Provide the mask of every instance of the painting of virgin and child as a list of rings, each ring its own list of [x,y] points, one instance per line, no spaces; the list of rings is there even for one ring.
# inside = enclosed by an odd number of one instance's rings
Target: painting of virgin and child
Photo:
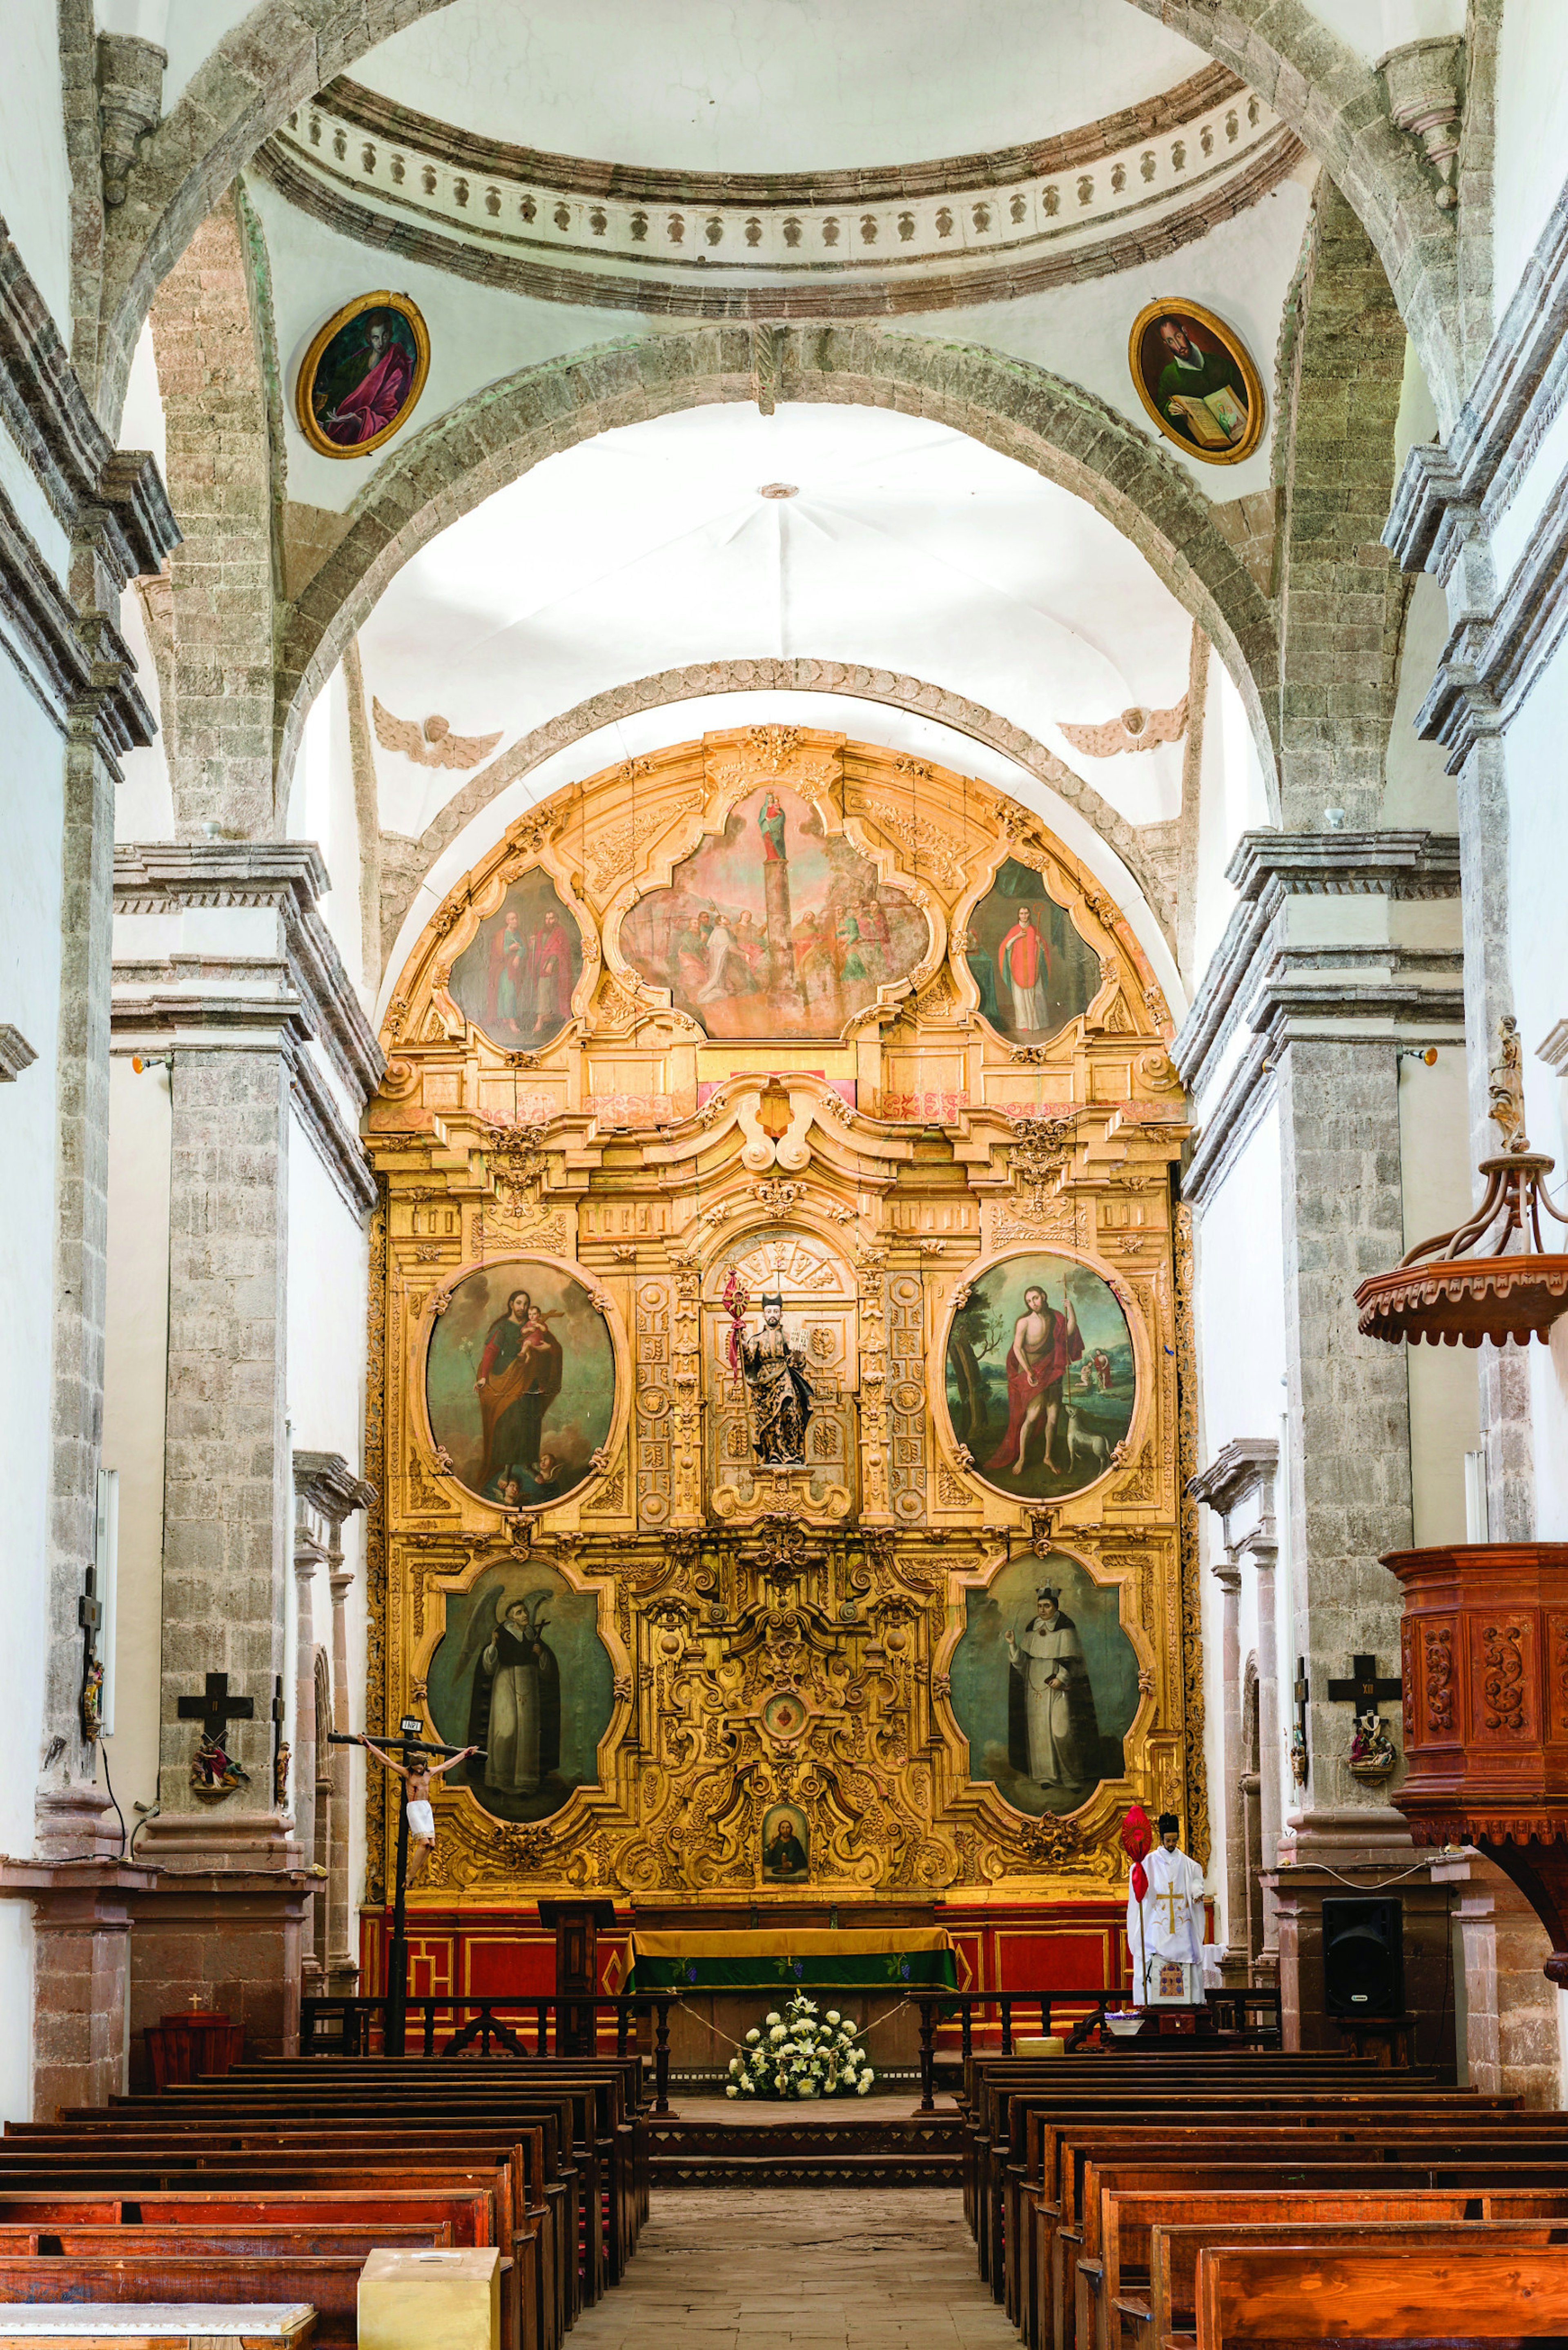
[[[507,1510],[541,1508],[570,1492],[592,1472],[592,1456],[608,1439],[615,1410],[615,1353],[603,1318],[582,1282],[542,1260],[514,1259],[483,1267],[459,1282],[433,1329],[427,1366],[427,1399],[432,1438],[452,1458],[454,1473],[472,1492]]]
[[[783,786],[766,786],[736,803],[721,835],[711,834],[673,868],[670,886],[642,897],[620,926],[619,950],[623,959],[715,1037],[831,1038],[877,997],[882,983],[908,976],[926,955],[930,939],[926,920],[905,891],[880,883],[874,866],[841,835],[828,835],[810,805]]]
[[[499,910],[486,920],[452,967],[448,989],[458,1006],[492,1042],[510,1048],[540,1049],[554,1041],[571,1019],[572,996],[582,973],[581,935],[547,872],[534,868],[511,884]]]

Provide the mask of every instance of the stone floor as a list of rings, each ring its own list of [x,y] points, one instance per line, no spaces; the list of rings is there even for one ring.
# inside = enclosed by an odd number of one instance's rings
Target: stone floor
[[[654,2191],[650,2218],[625,2282],[579,2321],[571,2336],[572,2350],[1016,2350],[1016,2334],[979,2278],[958,2191],[915,2189],[836,2194],[748,2190]]]

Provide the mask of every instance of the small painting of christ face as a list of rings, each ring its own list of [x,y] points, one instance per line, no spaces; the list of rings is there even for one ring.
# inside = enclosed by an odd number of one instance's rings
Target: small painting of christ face
[[[778,1880],[803,1880],[809,1873],[809,1833],[804,1814],[795,1806],[784,1804],[773,1806],[764,1815],[762,1841],[763,1875],[767,1878]]]

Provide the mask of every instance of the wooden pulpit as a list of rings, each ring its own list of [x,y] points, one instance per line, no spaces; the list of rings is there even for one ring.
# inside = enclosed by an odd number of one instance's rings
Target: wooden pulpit
[[[597,1941],[599,1929],[614,1926],[615,1904],[609,1898],[573,1899],[540,1898],[538,1908],[541,1926],[554,1929],[556,1966],[556,2045],[557,2054],[589,2058],[597,2053],[597,2011],[593,2003],[597,1992]]]

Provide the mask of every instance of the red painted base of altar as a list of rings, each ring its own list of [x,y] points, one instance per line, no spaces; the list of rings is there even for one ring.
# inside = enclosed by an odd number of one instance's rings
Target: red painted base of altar
[[[1031,2010],[1029,1993],[1055,1992],[1058,2021],[1073,2017],[1073,1992],[1085,1994],[1085,2005],[1104,1991],[1126,1991],[1129,1986],[1125,1895],[1036,1903],[965,1898],[936,1902],[838,1902],[719,1897],[695,1903],[617,1904],[616,1924],[598,1934],[599,1995],[613,1999],[625,1984],[628,1939],[634,1923],[657,1929],[843,1929],[942,1926],[953,1939],[960,1991],[987,2002],[971,2016],[975,2039],[985,2045],[1001,2037],[1000,1997],[1014,1998],[1013,2030],[1039,2030],[1038,2009]],[[410,1913],[410,1996],[526,2002],[555,1991],[555,1941],[531,1904],[515,1908],[421,1908]],[[390,1910],[361,1911],[361,1991],[384,1991]],[[956,2019],[939,2030],[939,2052],[956,2051],[961,2030]],[[607,2012],[600,2019],[601,2034],[613,2043],[615,2017]]]

